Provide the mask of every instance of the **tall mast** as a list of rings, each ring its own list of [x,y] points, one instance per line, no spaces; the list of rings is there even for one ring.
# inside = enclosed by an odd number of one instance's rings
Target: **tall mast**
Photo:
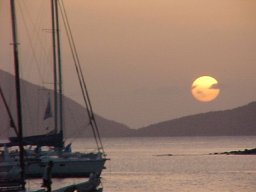
[[[15,4],[15,0],[10,0],[11,16],[12,24],[12,28],[13,48],[14,62],[15,72],[15,76],[16,96],[17,113],[18,131],[19,144],[20,156],[20,162],[21,170],[20,174],[22,183],[22,188],[24,191],[25,187],[24,166],[24,157],[23,138],[23,133],[22,114],[22,107],[21,98],[20,83],[19,66],[18,47],[17,34],[16,17]]]
[[[63,142],[63,98],[62,81],[62,68],[61,57],[60,40],[59,20],[58,7],[58,0],[54,0],[55,4],[56,26],[56,30],[57,46],[58,64],[58,70],[59,84],[59,108],[60,126],[60,132]]]
[[[51,7],[52,25],[52,37],[53,55],[53,66],[54,84],[54,123],[55,133],[57,133],[58,129],[58,100],[57,83],[57,67],[56,50],[56,35],[55,30],[56,32],[55,23],[55,5],[54,0],[51,0]]]
[[[62,82],[62,68],[61,61],[60,40],[59,26],[58,5],[58,0],[51,0],[52,23],[53,37],[52,35],[53,47],[53,55],[54,75],[54,86],[55,114],[55,130],[57,133],[59,127],[60,132],[62,140],[63,141],[63,103]],[[63,143],[61,144],[63,148]]]

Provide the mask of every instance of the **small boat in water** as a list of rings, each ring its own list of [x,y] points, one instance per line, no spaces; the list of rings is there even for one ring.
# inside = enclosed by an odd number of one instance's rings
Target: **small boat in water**
[[[52,150],[42,151],[27,149],[24,156],[25,164],[25,174],[26,178],[41,178],[44,172],[44,170],[48,162],[51,161],[55,164],[52,170],[52,177],[56,178],[77,177],[89,177],[92,172],[100,176],[102,171],[105,167],[104,166],[105,162],[107,159],[103,157],[100,153],[91,153],[71,152],[63,150]],[[19,163],[19,155],[18,151],[9,152],[6,146],[4,149],[2,156],[2,161],[0,164],[0,175],[7,175],[9,172],[10,178],[13,173],[14,167],[18,167]]]

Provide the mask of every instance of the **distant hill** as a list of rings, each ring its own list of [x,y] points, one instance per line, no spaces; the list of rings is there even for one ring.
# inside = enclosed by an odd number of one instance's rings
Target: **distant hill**
[[[136,136],[198,136],[239,136],[256,135],[256,102],[252,102],[247,105],[229,110],[211,112],[194,115],[184,117],[151,125],[137,130]]]
[[[51,131],[53,128],[53,119],[48,119],[44,120],[45,111],[49,97],[53,100],[53,91],[22,80],[21,83],[22,92],[24,127],[24,135],[32,135],[45,133]],[[93,135],[91,129],[88,125],[88,119],[85,108],[76,102],[71,99],[64,97],[64,122],[65,128],[64,132],[66,137],[88,137]],[[106,137],[114,137],[127,136],[131,135],[134,131],[125,125],[111,120],[108,120],[98,115],[95,114],[101,136]],[[9,107],[13,114],[14,118],[16,117],[15,96],[14,76],[4,71],[0,70],[0,85],[3,91],[8,102]],[[5,138],[12,133],[13,136],[13,131],[9,127],[9,119],[1,97],[0,98],[0,138]],[[53,111],[53,102],[52,103],[51,107]]]
[[[125,125],[111,120],[106,119],[96,114],[96,118],[101,136],[106,137],[125,137],[129,136],[138,137],[187,136],[231,136],[256,135],[256,101],[244,106],[229,110],[211,112],[193,115],[154,124],[136,130],[132,129]],[[21,81],[23,106],[24,126],[26,129],[23,135],[32,135],[46,133],[53,129],[53,125],[52,120],[43,120],[49,96],[53,101],[53,91],[30,83],[26,81]],[[65,137],[92,137],[92,132],[89,126],[85,108],[71,99],[64,97],[64,113]],[[14,87],[14,77],[10,74],[0,70],[0,85],[3,90],[14,118],[16,114]],[[9,119],[1,98],[0,99],[0,138],[6,138],[9,133],[12,132],[9,125]]]

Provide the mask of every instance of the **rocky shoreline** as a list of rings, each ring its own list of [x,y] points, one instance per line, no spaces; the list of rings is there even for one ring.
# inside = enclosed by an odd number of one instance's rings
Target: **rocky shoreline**
[[[249,149],[234,151],[225,152],[217,153],[210,153],[210,155],[224,155],[222,154],[227,155],[256,155],[256,148],[252,148],[254,149]]]

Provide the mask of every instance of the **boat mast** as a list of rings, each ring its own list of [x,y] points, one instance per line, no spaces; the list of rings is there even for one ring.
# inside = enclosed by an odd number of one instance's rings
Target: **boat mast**
[[[57,133],[58,129],[58,100],[57,83],[57,67],[56,50],[56,35],[55,30],[56,32],[55,25],[55,10],[54,5],[55,7],[54,0],[51,0],[51,7],[52,25],[52,35],[53,57],[53,66],[54,84],[54,123],[55,133]]]
[[[63,97],[62,80],[62,68],[61,57],[60,40],[59,20],[58,7],[58,0],[54,0],[55,4],[56,26],[56,30],[57,46],[58,64],[58,68],[59,86],[59,108],[60,126],[60,133],[63,141],[63,107]]]
[[[21,170],[20,174],[22,183],[21,182],[23,191],[25,188],[24,166],[24,155],[23,140],[22,111],[21,95],[20,86],[19,64],[18,49],[17,32],[16,19],[15,4],[15,0],[10,0],[11,16],[12,24],[12,28],[13,48],[14,61],[15,73],[15,77],[16,95],[17,115],[18,128],[18,132],[20,156],[20,162]]]
[[[52,23],[52,28],[53,34],[52,38],[53,44],[53,55],[54,75],[54,86],[55,114],[55,130],[57,134],[58,126],[59,126],[61,138],[62,138],[62,143],[60,147],[63,147],[63,105],[62,76],[61,54],[60,47],[60,39],[59,26],[58,5],[58,0],[51,0]]]

